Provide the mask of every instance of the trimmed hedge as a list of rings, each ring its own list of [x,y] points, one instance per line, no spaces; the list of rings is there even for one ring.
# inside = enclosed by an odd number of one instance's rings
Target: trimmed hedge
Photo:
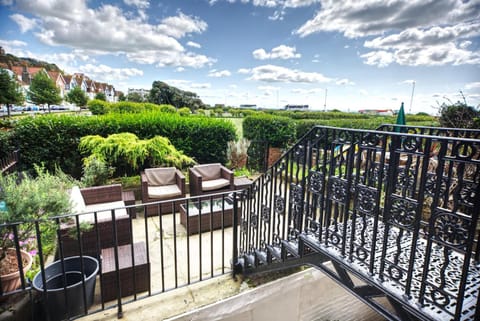
[[[266,114],[257,114],[245,118],[243,122],[243,131],[244,137],[252,141],[267,141],[271,147],[276,147],[283,148],[294,142],[296,135],[296,131],[295,122],[289,118],[285,117],[274,116]]]
[[[22,163],[26,168],[30,168],[36,163],[43,162],[48,169],[53,169],[57,163],[65,172],[77,177],[81,176],[82,155],[77,151],[80,138],[87,135],[99,135],[105,137],[111,134],[125,132],[133,133],[141,139],[148,139],[158,135],[167,137],[177,149],[194,158],[198,163],[227,162],[227,142],[236,139],[235,129],[231,122],[203,117],[181,117],[176,114],[156,113],[151,112],[139,114],[110,114],[92,117],[65,115],[45,115],[41,117],[25,117],[19,121],[13,132],[12,141],[16,142],[21,151]]]

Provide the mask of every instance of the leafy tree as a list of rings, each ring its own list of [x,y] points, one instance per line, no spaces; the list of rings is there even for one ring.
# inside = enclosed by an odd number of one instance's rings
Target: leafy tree
[[[50,113],[50,105],[59,103],[63,100],[60,95],[60,90],[55,83],[46,73],[42,72],[38,72],[31,81],[30,88],[28,92],[29,99],[34,103],[39,105],[46,104]]]
[[[154,81],[152,85],[149,96],[149,101],[156,104],[168,104],[178,108],[186,106],[193,110],[200,108],[204,108],[206,106],[194,92],[184,91],[160,81]]]
[[[126,98],[128,100],[126,101],[137,102],[143,102],[144,100],[144,99],[142,95],[136,92],[131,92],[133,93],[129,93]]]
[[[105,101],[96,99],[95,99],[88,102],[88,108],[93,115],[99,115],[106,114],[108,109],[109,103]]]
[[[120,93],[118,100],[121,101],[126,101],[126,96],[122,93]]]
[[[9,75],[9,73],[4,69],[0,69],[0,104],[4,104],[7,106],[8,116],[10,116],[10,111],[9,104],[21,104],[24,102],[25,98],[21,90],[19,85],[15,79]]]
[[[74,104],[78,107],[83,107],[87,105],[88,99],[87,95],[85,93],[79,86],[73,88],[73,89],[69,91],[66,97],[67,101]]]
[[[96,94],[94,98],[94,99],[106,101],[107,100],[106,97],[105,93],[101,92],[100,92]]]
[[[476,128],[478,125],[475,120],[480,116],[480,112],[476,110],[471,106],[467,106],[466,103],[456,102],[458,103],[448,105],[444,104],[440,107],[440,113],[441,115],[439,120],[442,127],[465,128]]]

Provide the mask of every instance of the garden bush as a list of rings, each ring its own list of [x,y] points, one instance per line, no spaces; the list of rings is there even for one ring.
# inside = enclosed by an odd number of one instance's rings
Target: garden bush
[[[13,131],[12,139],[20,148],[22,164],[25,168],[32,168],[33,164],[43,162],[48,169],[53,169],[56,163],[67,173],[75,177],[81,177],[82,158],[78,150],[78,145],[81,137],[88,135],[99,135],[103,137],[120,132],[129,132],[135,134],[141,139],[149,139],[155,136],[162,136],[168,138],[173,145],[199,163],[219,162],[225,164],[227,160],[227,143],[236,139],[235,128],[230,122],[216,119],[201,117],[181,117],[176,114],[169,114],[154,112],[137,114],[111,114],[89,117],[74,115],[44,115],[40,117],[26,117],[18,121]]]
[[[284,148],[294,141],[296,137],[296,130],[294,121],[286,117],[281,117],[264,114],[257,114],[245,118],[243,124],[243,129],[244,137],[252,141],[267,141],[271,147],[275,147]]]
[[[96,99],[92,99],[94,100],[88,101],[87,106],[90,111],[93,115],[102,115],[107,113],[109,108],[110,103],[107,102],[102,100]]]

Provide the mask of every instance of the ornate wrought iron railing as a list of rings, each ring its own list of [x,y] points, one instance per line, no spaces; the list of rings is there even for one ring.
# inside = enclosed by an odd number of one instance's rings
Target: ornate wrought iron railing
[[[247,192],[239,220],[240,228],[237,243],[239,255],[234,262],[248,270],[293,260],[319,253],[334,264],[335,272],[320,262],[318,266],[390,320],[416,318],[431,320],[478,320],[480,316],[479,306],[480,272],[479,258],[480,158],[480,131],[439,128],[384,125],[376,131],[357,130],[328,127],[315,127],[296,144],[276,163],[254,182]],[[372,298],[380,295],[386,296],[394,308],[393,312],[378,304]],[[353,274],[366,283],[364,288],[355,287],[348,274]]]

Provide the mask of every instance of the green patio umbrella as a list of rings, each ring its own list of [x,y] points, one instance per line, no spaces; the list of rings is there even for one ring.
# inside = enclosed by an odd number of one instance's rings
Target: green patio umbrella
[[[406,121],[404,109],[404,104],[402,101],[400,109],[397,115],[396,124],[399,125],[406,125]],[[395,131],[398,132],[404,132],[404,129],[400,127],[395,126]]]

